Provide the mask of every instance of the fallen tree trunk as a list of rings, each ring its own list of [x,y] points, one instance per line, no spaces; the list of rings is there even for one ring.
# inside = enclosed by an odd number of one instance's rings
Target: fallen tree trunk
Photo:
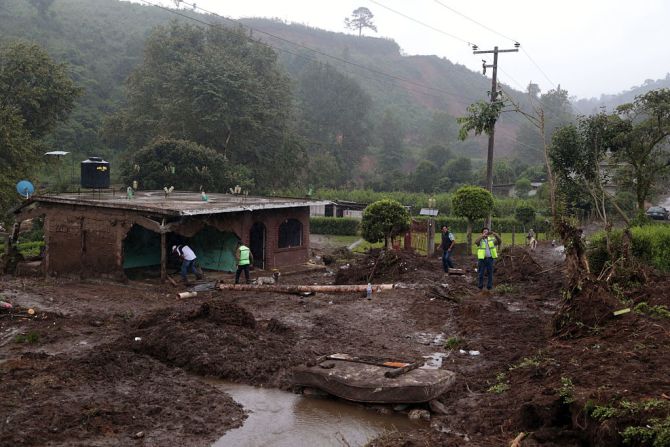
[[[222,283],[218,285],[220,290],[254,291],[259,292],[291,293],[312,292],[335,293],[342,293],[363,292],[367,290],[367,285],[294,285],[276,284],[272,285],[234,284],[226,284]],[[372,286],[373,293],[385,290],[390,290],[394,288],[394,284],[377,284]]]

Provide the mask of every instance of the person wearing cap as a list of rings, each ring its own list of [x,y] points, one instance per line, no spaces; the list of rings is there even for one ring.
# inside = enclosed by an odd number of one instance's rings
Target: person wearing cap
[[[179,256],[182,261],[181,272],[182,281],[186,284],[188,284],[188,279],[187,274],[191,272],[195,274],[197,279],[202,279],[203,275],[197,270],[195,265],[197,257],[191,248],[187,245],[172,245],[172,252]]]
[[[442,261],[444,272],[448,272],[448,268],[454,268],[454,265],[451,259],[451,252],[455,244],[455,238],[453,234],[449,231],[449,227],[446,224],[441,227],[442,237],[440,248],[443,250]]]
[[[250,274],[249,270],[250,266],[253,261],[253,256],[249,248],[240,240],[238,240],[237,245],[237,249],[235,255],[237,262],[238,266],[236,271],[235,280],[235,284],[239,284],[240,275],[242,271],[244,271],[245,279],[247,284],[251,283],[250,282]]]

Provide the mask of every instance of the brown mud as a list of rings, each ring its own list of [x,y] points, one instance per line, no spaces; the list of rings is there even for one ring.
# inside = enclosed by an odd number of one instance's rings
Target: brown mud
[[[570,332],[557,337],[554,316],[564,305],[562,256],[546,243],[533,252],[520,248],[503,251],[496,267],[495,290],[488,295],[474,287],[474,261],[456,258],[457,267],[465,268],[466,276],[444,276],[438,257],[430,259],[402,252],[374,253],[348,261],[334,271],[290,276],[291,284],[364,283],[373,273],[373,282],[415,283],[431,287],[397,289],[374,294],[370,301],[357,294],[317,294],[308,297],[279,293],[206,292],[187,300],[175,300],[173,287],[139,283],[29,281],[4,278],[0,293],[18,307],[0,314],[0,445],[208,445],[244,420],[243,412],[227,395],[198,379],[198,375],[289,390],[291,367],[334,352],[406,358],[439,354],[443,359],[441,367],[457,372],[457,386],[439,398],[447,414],[432,414],[430,427],[385,435],[372,443],[377,446],[508,446],[520,432],[527,433],[520,446],[621,446],[623,429],[668,415],[670,398],[670,319],[655,314],[632,312],[613,318],[611,310],[646,303],[648,307],[670,304],[668,275],[653,274],[648,284],[586,289],[572,309],[580,318],[569,321]],[[622,402],[645,402],[652,399],[661,403],[648,410],[633,412],[625,410],[605,419],[592,416],[596,405],[619,409]]]

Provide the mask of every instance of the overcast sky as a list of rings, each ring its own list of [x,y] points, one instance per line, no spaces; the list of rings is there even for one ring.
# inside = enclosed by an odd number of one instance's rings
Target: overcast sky
[[[250,17],[268,17],[338,32],[352,32],[344,28],[344,19],[357,7],[364,6],[371,10],[378,33],[366,30],[365,35],[391,38],[397,42],[406,54],[434,54],[481,71],[482,57],[474,54],[464,41],[473,42],[483,49],[492,49],[496,44],[501,48],[513,48],[514,40],[520,42],[524,51],[499,55],[499,79],[519,90],[533,80],[545,91],[559,84],[572,95],[580,98],[620,92],[649,79],[664,78],[670,70],[670,0],[565,0],[554,2],[538,0],[513,0],[506,2],[490,0],[471,0],[467,2],[450,0],[186,0],[197,6],[231,18]],[[494,33],[462,16],[478,21],[500,34]],[[149,0],[173,7],[175,1]],[[417,23],[412,19],[430,26],[438,31]],[[403,17],[388,8],[408,16]]]

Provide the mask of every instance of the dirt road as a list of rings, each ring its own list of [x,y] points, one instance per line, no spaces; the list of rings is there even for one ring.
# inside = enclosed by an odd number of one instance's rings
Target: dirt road
[[[455,445],[506,446],[522,431],[534,433],[521,445],[620,445],[622,424],[633,424],[643,416],[608,419],[608,424],[589,416],[585,404],[619,402],[622,396],[631,401],[667,396],[670,367],[669,319],[630,312],[576,340],[553,339],[549,324],[561,301],[561,255],[545,244],[532,254],[519,249],[505,255],[498,261],[495,293],[485,294],[474,287],[472,265],[457,259],[469,273],[462,277],[447,277],[441,273],[439,260],[400,254],[375,267],[375,280],[433,285],[424,289],[399,289],[374,295],[370,301],[356,294],[318,294],[308,297],[283,294],[238,292],[206,292],[187,300],[176,301],[173,288],[147,283],[60,282],[3,278],[0,294],[17,305],[13,310],[0,312],[0,445],[208,445],[244,420],[244,411],[227,396],[197,377],[210,376],[238,382],[290,389],[290,368],[325,354],[340,352],[393,357],[435,356],[443,359],[442,367],[458,373],[457,387],[439,398],[448,411],[446,415],[433,414],[430,429],[388,435],[375,441],[375,445]],[[375,255],[343,263],[349,267],[289,277],[292,283],[308,284],[351,283],[367,278],[379,256]],[[629,300],[667,305],[667,277],[655,277],[654,283],[626,293]]]

